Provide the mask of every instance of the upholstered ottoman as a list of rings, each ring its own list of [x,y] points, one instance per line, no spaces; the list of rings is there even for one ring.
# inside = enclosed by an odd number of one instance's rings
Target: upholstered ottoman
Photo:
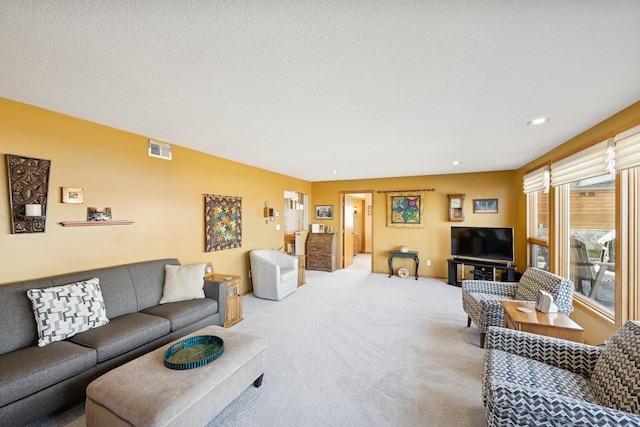
[[[204,366],[187,370],[175,370],[165,367],[163,356],[169,344],[125,364],[103,375],[90,383],[87,389],[86,408],[86,426],[188,426],[204,425],[223,409],[253,382],[257,388],[261,385],[266,357],[266,339],[214,326],[209,326],[187,336],[202,335],[214,335],[223,339],[225,351],[219,358]]]

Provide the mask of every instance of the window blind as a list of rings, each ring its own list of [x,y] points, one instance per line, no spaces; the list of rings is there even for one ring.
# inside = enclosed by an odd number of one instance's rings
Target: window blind
[[[615,146],[614,150],[615,154],[615,166],[616,170],[622,170],[640,166],[640,125],[616,136],[615,140]]]
[[[523,179],[523,191],[525,194],[533,192],[542,191],[548,194],[550,183],[549,173],[549,169],[548,165],[543,167],[535,170],[525,175]]]
[[[556,162],[552,163],[551,168],[551,185],[555,187],[561,185],[588,178],[604,175],[610,172],[608,141],[601,142]]]

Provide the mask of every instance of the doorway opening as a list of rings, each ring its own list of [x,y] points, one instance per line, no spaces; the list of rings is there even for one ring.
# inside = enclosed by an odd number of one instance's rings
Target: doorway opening
[[[370,271],[372,270],[373,224],[373,208],[372,204],[373,196],[373,191],[363,191],[361,192],[346,192],[342,194],[342,206],[341,225],[343,238],[342,241],[342,267],[347,268],[360,269]]]
[[[284,191],[284,221],[285,225],[284,230],[284,252],[290,255],[299,256],[305,254],[304,246],[309,226],[309,211],[308,194],[291,191]]]

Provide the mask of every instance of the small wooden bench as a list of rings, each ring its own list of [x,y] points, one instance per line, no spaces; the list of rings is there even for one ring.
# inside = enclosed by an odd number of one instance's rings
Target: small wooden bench
[[[252,383],[256,387],[261,386],[266,360],[266,339],[214,326],[209,326],[189,335],[212,335],[220,337],[224,342],[224,352],[219,358],[204,366],[188,370],[173,370],[164,366],[163,356],[169,344],[125,364],[97,378],[87,387],[86,410],[86,423],[88,427],[101,426],[171,426],[204,425],[229,404]]]

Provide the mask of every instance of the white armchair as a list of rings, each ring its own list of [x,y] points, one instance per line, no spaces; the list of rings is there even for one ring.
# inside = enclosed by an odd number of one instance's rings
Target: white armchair
[[[275,250],[263,249],[257,249],[250,252],[251,275],[252,279],[254,296],[261,298],[275,300],[280,300],[297,290],[298,274],[298,259]]]

